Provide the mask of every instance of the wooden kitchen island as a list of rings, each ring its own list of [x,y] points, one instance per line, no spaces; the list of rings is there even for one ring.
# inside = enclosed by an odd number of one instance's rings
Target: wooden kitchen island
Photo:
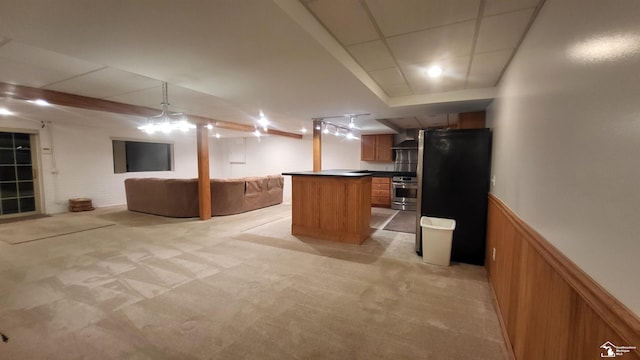
[[[321,239],[356,244],[360,244],[370,236],[371,232],[370,224],[371,212],[371,190],[372,178],[370,173],[345,170],[327,170],[318,172],[307,171],[303,172],[290,172],[282,174],[292,176],[292,221],[291,234],[306,236]]]

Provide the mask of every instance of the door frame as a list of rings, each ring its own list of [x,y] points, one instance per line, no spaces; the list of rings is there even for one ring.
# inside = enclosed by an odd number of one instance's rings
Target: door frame
[[[0,127],[0,132],[28,134],[30,138],[31,153],[34,188],[34,195],[35,211],[15,213],[15,214],[0,215],[0,219],[7,219],[44,214],[44,203],[43,190],[44,182],[42,176],[42,164],[40,151],[40,133],[38,129],[14,128]]]

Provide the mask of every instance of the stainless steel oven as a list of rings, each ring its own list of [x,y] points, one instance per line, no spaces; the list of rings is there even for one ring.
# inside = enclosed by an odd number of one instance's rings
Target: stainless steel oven
[[[410,177],[394,176],[392,179],[392,200],[391,209],[416,211],[417,203],[417,195],[418,183],[416,177]]]

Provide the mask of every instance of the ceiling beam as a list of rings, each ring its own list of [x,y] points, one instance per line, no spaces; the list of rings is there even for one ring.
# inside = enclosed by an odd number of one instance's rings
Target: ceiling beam
[[[34,101],[40,99],[45,100],[51,104],[70,107],[128,115],[147,117],[153,116],[159,113],[158,109],[106,100],[78,95],[31,87],[0,82],[0,97],[3,97],[20,100],[29,100]],[[253,132],[257,129],[251,125],[242,124],[195,115],[186,114],[190,120],[199,124],[210,124],[216,128],[248,132]],[[302,139],[302,135],[273,129],[267,129],[266,134],[288,137],[298,139]]]

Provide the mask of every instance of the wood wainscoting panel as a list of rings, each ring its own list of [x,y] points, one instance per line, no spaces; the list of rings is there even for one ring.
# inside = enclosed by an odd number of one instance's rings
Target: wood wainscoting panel
[[[640,360],[640,321],[637,316],[607,292],[546,240],[520,219],[494,195],[490,194],[488,214],[486,264],[489,279],[494,291],[499,315],[511,356],[518,359],[598,359],[604,350],[599,347],[608,341],[617,346],[637,346],[635,350],[623,355],[626,360]]]

